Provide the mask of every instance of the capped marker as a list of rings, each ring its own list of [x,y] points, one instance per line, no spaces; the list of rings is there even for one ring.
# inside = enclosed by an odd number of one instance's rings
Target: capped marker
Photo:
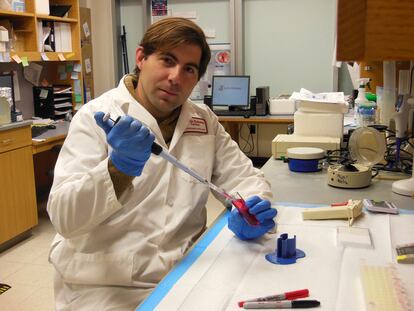
[[[289,300],[293,300],[301,298],[305,298],[309,296],[309,290],[307,289],[302,289],[300,290],[299,290],[287,292],[280,294],[266,296],[248,300],[238,302],[238,307],[243,307],[244,303],[251,302],[273,301]]]
[[[312,308],[320,306],[320,302],[316,300],[296,300],[288,301],[284,300],[286,301],[273,301],[251,302],[246,302],[243,306],[244,309],[286,309],[301,308],[299,309],[306,308]]]

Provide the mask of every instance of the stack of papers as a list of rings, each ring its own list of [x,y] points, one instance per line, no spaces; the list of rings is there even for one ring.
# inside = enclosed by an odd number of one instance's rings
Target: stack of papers
[[[345,99],[344,93],[342,92],[313,93],[310,91],[303,88],[298,92],[293,92],[290,98],[296,101],[296,104],[299,111],[310,112],[340,113],[348,113],[348,104]]]

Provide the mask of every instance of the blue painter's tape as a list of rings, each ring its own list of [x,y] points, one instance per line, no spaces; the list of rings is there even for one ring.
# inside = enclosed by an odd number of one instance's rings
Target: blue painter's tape
[[[160,302],[168,293],[175,284],[201,255],[210,244],[227,224],[227,220],[230,213],[228,211],[217,220],[217,221],[196,244],[192,250],[186,255],[174,269],[170,271],[164,279],[158,284],[156,288],[143,302],[135,311],[139,311],[154,310]]]

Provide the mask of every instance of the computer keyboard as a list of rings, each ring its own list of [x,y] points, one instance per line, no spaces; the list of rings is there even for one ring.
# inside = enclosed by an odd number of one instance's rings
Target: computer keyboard
[[[39,136],[49,130],[48,129],[46,126],[32,126],[31,129],[32,134],[32,138],[34,138]]]

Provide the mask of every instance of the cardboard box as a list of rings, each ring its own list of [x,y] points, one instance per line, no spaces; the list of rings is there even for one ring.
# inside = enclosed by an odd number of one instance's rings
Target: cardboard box
[[[91,44],[92,40],[91,18],[91,9],[87,8],[80,7],[80,15],[81,45],[87,44]]]

